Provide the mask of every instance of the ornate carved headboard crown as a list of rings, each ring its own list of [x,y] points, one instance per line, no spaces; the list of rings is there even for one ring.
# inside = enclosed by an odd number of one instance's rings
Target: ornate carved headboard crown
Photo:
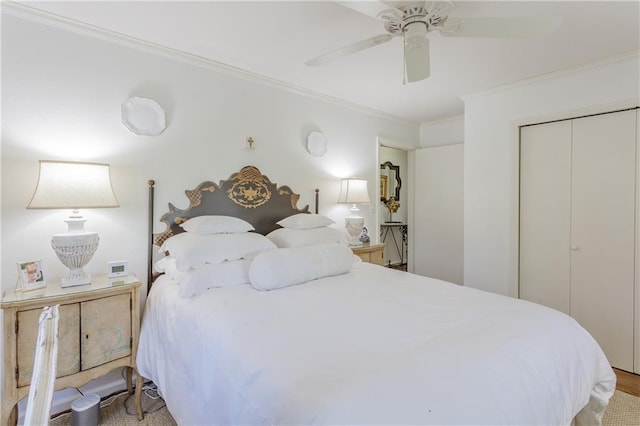
[[[298,210],[297,205],[300,195],[295,193],[287,186],[278,186],[273,183],[254,166],[245,166],[238,172],[231,175],[227,180],[222,180],[218,185],[211,181],[207,181],[200,184],[194,189],[185,191],[190,203],[186,209],[182,210],[169,203],[169,211],[162,216],[160,220],[168,225],[164,232],[153,235],[153,243],[160,246],[166,239],[184,231],[180,225],[190,218],[203,215],[222,215],[238,217],[252,224],[258,233],[266,234],[278,228],[276,222],[288,216],[298,213],[309,213],[309,205]]]

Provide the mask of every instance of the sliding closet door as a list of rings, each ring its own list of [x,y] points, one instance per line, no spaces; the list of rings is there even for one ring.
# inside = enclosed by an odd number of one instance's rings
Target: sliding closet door
[[[613,366],[633,372],[634,277],[635,245],[635,213],[636,111],[626,111],[573,120],[572,168],[571,263],[571,315],[592,334],[602,347]]]
[[[559,122],[523,127],[521,133],[520,219],[520,298],[548,306],[568,314],[570,313],[570,215],[571,161],[571,121]]]

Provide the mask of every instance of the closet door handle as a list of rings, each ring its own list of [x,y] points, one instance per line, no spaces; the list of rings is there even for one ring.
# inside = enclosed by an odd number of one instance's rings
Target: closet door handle
[[[577,246],[572,246],[569,248],[573,251],[578,251],[581,249]]]

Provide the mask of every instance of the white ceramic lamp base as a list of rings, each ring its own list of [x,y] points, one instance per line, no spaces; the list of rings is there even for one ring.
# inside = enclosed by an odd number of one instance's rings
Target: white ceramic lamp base
[[[52,237],[51,244],[57,256],[62,263],[70,269],[69,274],[61,280],[61,287],[67,287],[87,284],[91,284],[91,276],[82,269],[91,259],[99,244],[99,237],[97,232],[81,232],[83,233],[57,234]]]
[[[354,246],[362,245],[360,241],[359,242],[359,237],[362,231],[364,224],[364,217],[345,217],[345,227],[347,231],[349,245]]]

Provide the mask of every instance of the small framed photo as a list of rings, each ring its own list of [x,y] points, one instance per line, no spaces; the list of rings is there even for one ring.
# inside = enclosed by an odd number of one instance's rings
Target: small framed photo
[[[46,286],[42,259],[29,261],[18,262],[17,267],[22,290],[27,291],[43,288]]]

